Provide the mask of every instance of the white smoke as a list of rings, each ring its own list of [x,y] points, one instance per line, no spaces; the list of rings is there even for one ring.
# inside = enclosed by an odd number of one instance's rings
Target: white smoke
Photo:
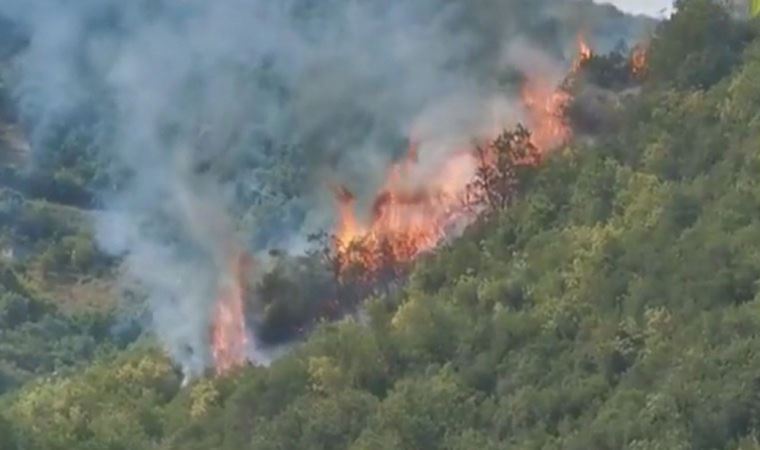
[[[209,362],[208,329],[220,273],[236,244],[255,250],[272,247],[302,248],[304,232],[329,227],[332,217],[326,180],[347,184],[362,198],[375,191],[387,166],[404,148],[403,139],[411,137],[448,142],[465,141],[521,118],[510,77],[526,69],[518,65],[540,61],[561,62],[563,54],[574,52],[574,35],[584,27],[596,43],[610,48],[619,39],[634,39],[641,25],[613,12],[597,13],[590,1],[556,0],[387,0],[0,0],[0,13],[21,25],[30,42],[17,59],[15,91],[21,117],[30,129],[36,154],[45,159],[47,135],[82,109],[95,112],[101,154],[118,175],[118,186],[102,194],[106,208],[98,217],[98,239],[105,250],[124,257],[131,276],[146,290],[152,308],[155,333],[188,374],[200,373]]]

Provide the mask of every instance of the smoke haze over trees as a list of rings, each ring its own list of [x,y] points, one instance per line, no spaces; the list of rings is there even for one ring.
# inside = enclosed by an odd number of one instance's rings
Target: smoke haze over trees
[[[504,139],[487,143],[517,158],[533,153],[518,97],[519,79],[535,69],[561,79],[574,56],[577,31],[584,28],[597,53],[605,53],[649,26],[582,1],[435,1],[375,3],[342,1],[216,2],[1,1],[0,12],[16,26],[2,29],[0,101],[0,394],[0,449],[304,449],[643,448],[760,449],[758,433],[758,222],[757,152],[760,139],[760,30],[757,23],[735,21],[710,0],[686,0],[674,17],[658,26],[649,46],[647,78],[632,78],[623,53],[591,56],[569,84],[578,103],[570,105],[569,121],[585,124],[577,138],[534,165],[516,167],[509,157],[474,179],[494,188],[489,212],[456,239],[410,263],[407,284],[375,292],[355,316],[338,322],[314,324],[313,334],[267,367],[243,367],[216,378],[199,377],[183,388],[181,371],[199,374],[208,363],[207,331],[220,271],[244,248],[257,254],[251,297],[272,301],[259,331],[275,342],[322,300],[316,294],[329,290],[329,275],[308,252],[308,233],[333,229],[333,185],[347,185],[367,211],[388,167],[406,154],[408,141],[418,139],[448,151],[450,140],[471,140],[497,117]],[[139,324],[152,317],[153,333],[141,334]],[[503,174],[520,171],[518,191]]]
[[[83,185],[98,198],[72,191],[68,200],[79,205],[96,203],[95,230],[100,246],[111,255],[125,258],[128,271],[148,297],[159,337],[190,373],[199,373],[208,363],[207,332],[221,273],[240,246],[255,252],[278,248],[304,254],[307,234],[331,227],[334,221],[329,183],[349,185],[365,208],[389,164],[403,152],[407,139],[421,139],[436,151],[423,154],[429,161],[442,157],[454,147],[484,133],[484,127],[511,126],[525,115],[516,100],[518,86],[508,80],[535,70],[559,80],[574,49],[573,37],[581,28],[603,48],[641,37],[648,23],[587,2],[480,0],[474,3],[445,0],[366,2],[291,0],[277,3],[238,0],[169,2],[5,0],[0,11],[18,27],[27,43],[15,58],[9,79],[20,122],[28,131],[34,162],[55,169],[71,166],[53,186],[57,192]]]

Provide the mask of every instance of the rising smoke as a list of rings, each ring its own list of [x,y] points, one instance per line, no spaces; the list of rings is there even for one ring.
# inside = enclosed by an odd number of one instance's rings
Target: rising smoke
[[[101,193],[103,208],[96,217],[99,242],[107,252],[124,257],[130,278],[144,289],[151,305],[155,332],[188,374],[200,373],[209,363],[208,335],[215,296],[228,261],[243,248],[255,253],[276,247],[300,254],[306,247],[306,233],[331,227],[334,219],[331,184],[349,185],[364,207],[382,182],[386,167],[405,150],[407,139],[423,140],[442,151],[522,119],[515,81],[536,71],[558,79],[574,50],[576,34],[581,30],[602,51],[638,38],[649,24],[582,0],[277,0],[1,0],[0,12],[24,31],[29,42],[15,60],[14,97],[38,159],[50,158],[49,137],[59,125],[88,112],[101,158],[112,169],[113,185]]]

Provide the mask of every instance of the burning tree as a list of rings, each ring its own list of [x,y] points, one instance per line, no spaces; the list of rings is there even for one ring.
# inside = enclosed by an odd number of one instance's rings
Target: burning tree
[[[211,347],[214,364],[217,374],[223,374],[237,367],[245,364],[248,358],[247,354],[249,342],[249,337],[245,321],[244,302],[245,293],[247,288],[247,275],[253,263],[251,258],[246,252],[240,252],[231,259],[229,266],[220,283],[218,296],[216,300],[211,335]]]
[[[605,55],[593,54],[583,61],[575,71],[571,72],[564,84],[566,89],[571,90],[580,82],[593,85],[599,88],[619,91],[636,85],[645,79],[648,71],[648,45],[640,43],[628,50],[625,46],[621,46],[615,50]]]
[[[636,45],[631,52],[629,60],[630,72],[636,80],[642,80],[646,78],[648,71],[648,57],[649,50],[648,45],[642,43]]]
[[[410,152],[410,158],[392,168],[390,180],[374,199],[368,224],[363,224],[354,216],[353,207],[355,199],[352,193],[344,187],[334,188],[340,216],[338,226],[334,235],[324,232],[309,236],[314,248],[310,256],[319,259],[333,280],[335,298],[327,303],[344,312],[352,309],[362,300],[375,292],[387,293],[404,280],[416,260],[427,251],[436,247],[456,230],[472,223],[477,217],[506,208],[514,201],[531,168],[541,163],[542,154],[530,131],[521,124],[514,129],[505,131],[487,144],[475,145],[470,151],[456,155],[458,165],[466,161],[472,169],[468,174],[466,181],[449,190],[436,186],[435,181],[424,187],[404,188],[398,177],[416,161],[416,153]],[[332,309],[324,314],[331,315],[335,313]]]
[[[331,276],[334,287],[335,299],[329,303],[327,313],[336,314],[335,307],[341,310],[351,309],[360,301],[373,293],[380,292],[388,293],[398,281],[403,279],[410,269],[413,256],[405,253],[399,254],[399,247],[405,246],[411,251],[413,244],[402,236],[395,236],[396,241],[392,242],[393,236],[369,237],[360,237],[348,242],[342,242],[338,236],[322,232],[311,237],[316,249],[312,254],[319,258]]]
[[[452,228],[469,220],[468,211],[462,207],[461,197],[472,176],[470,169],[474,167],[472,152],[455,152],[433,166],[434,170],[419,170],[417,148],[413,144],[406,157],[391,166],[384,183],[373,199],[369,217],[360,219],[356,214],[354,195],[344,187],[334,189],[339,214],[334,235],[330,241],[334,255],[327,260],[332,267],[338,280],[361,279],[377,287],[387,285],[406,272],[409,265],[420,255],[435,248],[450,235]]]
[[[473,180],[467,187],[465,201],[468,206],[487,214],[504,209],[515,200],[519,187],[531,168],[539,164],[541,160],[541,153],[533,142],[531,132],[519,124],[514,130],[505,131],[492,142],[486,145],[476,145],[474,152],[477,162],[477,168]]]

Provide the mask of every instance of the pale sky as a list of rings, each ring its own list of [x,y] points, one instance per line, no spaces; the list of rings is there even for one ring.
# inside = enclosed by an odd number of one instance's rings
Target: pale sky
[[[662,10],[669,10],[674,0],[595,0],[599,3],[611,3],[615,5],[620,9],[624,11],[636,14],[645,14],[656,17],[662,17]]]

